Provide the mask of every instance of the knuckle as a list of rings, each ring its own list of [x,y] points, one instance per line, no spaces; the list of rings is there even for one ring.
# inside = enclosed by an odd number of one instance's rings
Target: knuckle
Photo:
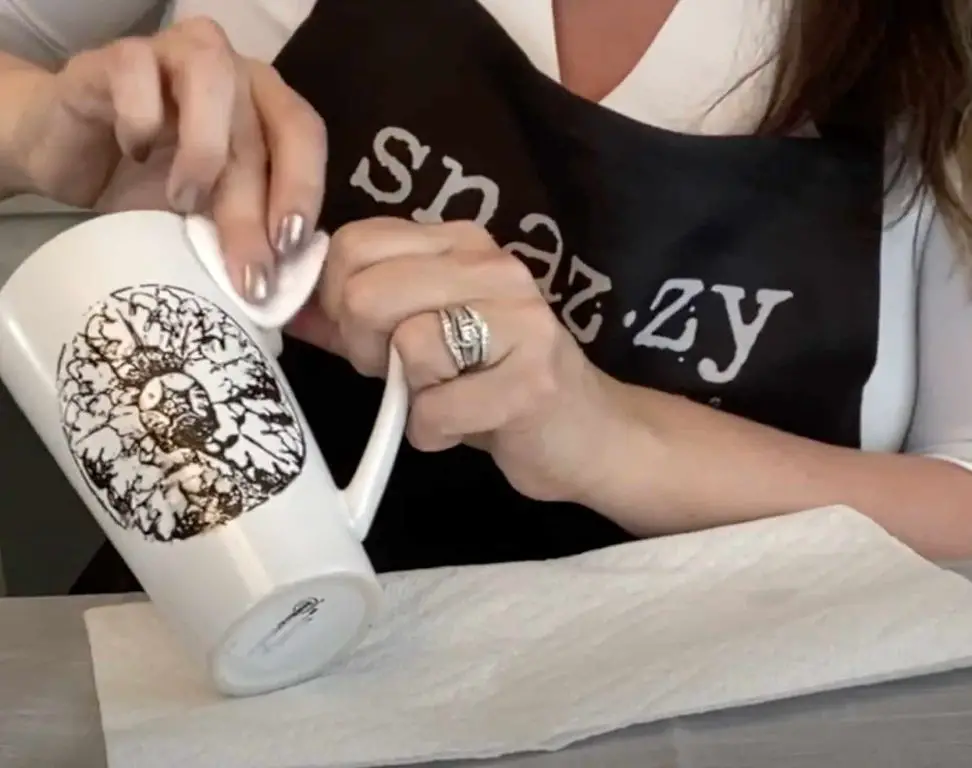
[[[472,220],[455,220],[441,225],[455,244],[457,250],[478,250],[487,251],[496,248],[495,243],[486,229]]]
[[[358,260],[357,256],[365,250],[370,237],[371,226],[369,220],[358,220],[344,225],[335,231],[331,238],[328,253],[329,261],[339,260],[344,263],[351,264]]]
[[[244,67],[238,66],[237,57],[223,30],[216,22],[204,17],[198,17],[184,22],[185,27],[181,27],[179,50],[176,67],[183,78],[203,78],[208,87],[218,92],[245,75]]]
[[[326,147],[328,138],[326,122],[311,105],[307,100],[302,97],[298,96],[297,101],[298,106],[297,111],[300,116],[298,123],[303,131],[307,133],[308,139],[321,146]]]
[[[232,47],[224,28],[213,19],[207,16],[198,15],[188,18],[179,24],[179,30],[185,33],[187,39],[192,42],[197,49],[217,50],[226,53],[232,52]]]
[[[284,133],[290,141],[295,138],[311,150],[320,152],[327,145],[327,134],[325,122],[308,100],[290,88],[275,68],[259,61],[247,60],[245,66],[253,91],[258,92],[269,90],[274,92],[274,109],[268,114],[261,114],[260,117],[276,132]]]
[[[564,330],[546,303],[538,299],[524,308],[522,312],[522,327],[529,329],[531,343],[538,355],[542,356],[557,348]]]
[[[514,255],[505,251],[497,251],[497,260],[500,264],[506,278],[512,285],[521,286],[528,286],[532,288],[535,284],[535,280],[532,272],[525,262]]]
[[[114,73],[129,73],[140,70],[146,62],[154,59],[154,53],[148,41],[141,38],[130,37],[117,40],[105,48],[109,69]]]
[[[328,139],[326,125],[323,119],[303,98],[297,100],[293,109],[293,113],[287,116],[292,131],[310,150],[318,155],[323,155],[326,150]],[[319,169],[315,168],[314,172],[319,174]]]
[[[306,99],[292,91],[279,115],[267,115],[266,119],[274,119],[291,134],[299,137],[303,141],[308,142],[314,146],[325,146],[327,139],[326,127],[323,119],[314,109]],[[281,88],[287,88],[286,84],[277,76]]]
[[[533,293],[535,284],[534,278],[528,266],[514,255],[493,246],[487,249],[466,251],[461,251],[455,255],[463,261],[465,265],[477,270],[479,279],[486,285],[517,288],[515,295],[529,295]]]
[[[504,268],[501,260],[490,250],[460,250],[450,254],[450,258],[455,260],[464,267],[475,271],[477,279],[484,284],[494,284],[502,279]]]
[[[556,395],[559,389],[559,382],[552,366],[539,362],[531,367],[525,390],[528,394],[527,403],[531,408],[536,404],[542,404],[549,403]]]
[[[71,105],[72,109],[86,115],[98,112],[89,106],[91,102],[90,97],[96,93],[98,87],[91,77],[91,73],[101,68],[107,70],[109,77],[114,80],[117,68],[114,64],[110,48],[81,52],[67,61],[54,81],[58,100],[65,104]]]

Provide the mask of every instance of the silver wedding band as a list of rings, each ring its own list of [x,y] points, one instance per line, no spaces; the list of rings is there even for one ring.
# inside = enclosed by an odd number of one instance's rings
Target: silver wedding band
[[[439,310],[439,316],[442,327],[443,339],[459,373],[461,374],[485,365],[488,359],[490,334],[488,325],[478,312],[466,305]]]

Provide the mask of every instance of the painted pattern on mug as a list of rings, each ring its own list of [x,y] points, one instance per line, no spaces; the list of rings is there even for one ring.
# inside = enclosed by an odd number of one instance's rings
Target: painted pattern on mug
[[[164,542],[187,539],[218,527],[261,505],[288,487],[302,471],[306,454],[306,440],[296,411],[274,376],[273,367],[247,332],[217,305],[185,289],[162,285],[142,285],[117,290],[86,313],[83,329],[63,347],[58,364],[57,381],[64,434],[83,477],[112,520],[124,529],[138,531],[148,540]]]

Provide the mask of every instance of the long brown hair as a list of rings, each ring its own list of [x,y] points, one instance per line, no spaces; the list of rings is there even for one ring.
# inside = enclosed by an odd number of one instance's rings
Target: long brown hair
[[[760,133],[785,133],[799,128],[808,120],[832,113],[840,102],[851,104],[854,121],[879,123],[895,140],[897,171],[914,171],[921,187],[932,193],[968,264],[972,268],[972,102],[972,0],[790,0],[790,13],[785,17],[774,83]]]

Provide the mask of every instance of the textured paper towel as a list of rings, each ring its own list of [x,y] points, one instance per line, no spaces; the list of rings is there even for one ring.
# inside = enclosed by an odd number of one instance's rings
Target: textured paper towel
[[[923,560],[852,509],[830,508],[723,529],[632,544],[560,561],[419,571],[385,576],[389,610],[357,653],[327,676],[300,687],[250,700],[220,700],[178,651],[147,603],[97,609],[86,614],[110,768],[296,768],[379,765],[558,748],[576,740],[636,723],[972,664],[972,584]]]

